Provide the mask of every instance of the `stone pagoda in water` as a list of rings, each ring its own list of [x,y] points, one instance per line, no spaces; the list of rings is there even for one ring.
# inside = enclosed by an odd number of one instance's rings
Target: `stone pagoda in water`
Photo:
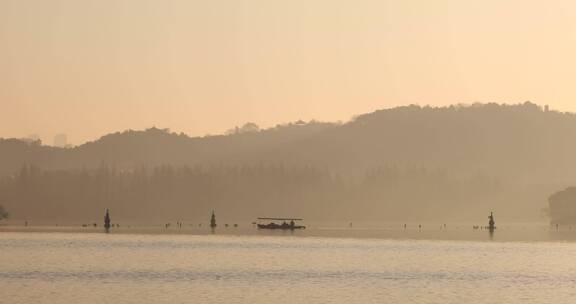
[[[108,232],[111,226],[111,221],[109,213],[109,209],[107,208],[106,208],[104,220],[104,226],[106,230],[106,232]]]
[[[216,225],[216,220],[214,211],[212,211],[212,213],[210,221],[210,227],[212,228],[216,228],[217,224]]]
[[[495,230],[496,226],[495,228],[495,223],[493,213],[492,211],[489,217],[488,216],[489,222],[488,229],[491,231]]]

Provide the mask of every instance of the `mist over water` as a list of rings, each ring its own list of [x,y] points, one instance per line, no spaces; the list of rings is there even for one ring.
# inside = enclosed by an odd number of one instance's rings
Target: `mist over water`
[[[13,303],[95,303],[332,303],[440,303],[570,303],[573,298],[576,268],[572,260],[576,252],[576,243],[549,243],[403,240],[309,237],[202,235],[85,234],[70,233],[1,233],[0,238],[0,282],[3,287],[3,297]]]
[[[0,227],[0,283],[10,303],[192,303],[569,303],[574,298],[576,237],[575,187],[558,192],[571,184],[574,143],[565,140],[576,127],[576,117],[528,103],[512,106],[491,104],[466,107],[433,108],[405,107],[366,114],[347,124],[298,123],[267,130],[253,129],[217,137],[193,138],[156,128],[108,135],[95,142],[64,150],[16,140],[0,140],[0,149],[10,152],[0,159],[0,197],[2,220]],[[305,218],[306,230],[258,230],[252,221],[261,216]],[[112,228],[106,234],[103,227],[104,210],[110,210]],[[494,211],[497,230],[487,230],[488,216]],[[215,211],[216,230],[209,229],[209,216]],[[483,123],[489,118],[503,117],[496,126]],[[400,137],[394,128],[403,129]]]
[[[576,295],[576,111],[573,77],[576,69],[576,1],[423,1],[411,0],[352,1],[326,0],[304,1],[162,1],[0,0],[0,304],[137,303],[337,303],[573,303]]]

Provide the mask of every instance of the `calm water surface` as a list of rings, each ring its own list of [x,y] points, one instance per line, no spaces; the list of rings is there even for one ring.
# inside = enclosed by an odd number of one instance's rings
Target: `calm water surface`
[[[418,240],[354,238],[306,237],[283,235],[270,236],[142,234],[0,232],[0,303],[574,303],[576,299],[576,242],[506,242],[443,240]]]

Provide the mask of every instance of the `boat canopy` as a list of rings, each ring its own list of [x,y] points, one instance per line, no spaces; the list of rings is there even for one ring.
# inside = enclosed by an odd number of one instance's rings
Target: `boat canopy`
[[[288,220],[301,221],[304,219],[296,218],[266,218],[262,217],[261,219],[259,216],[258,220]]]

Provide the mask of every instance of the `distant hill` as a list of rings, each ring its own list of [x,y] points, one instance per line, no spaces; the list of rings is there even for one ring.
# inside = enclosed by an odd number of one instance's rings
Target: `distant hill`
[[[195,137],[173,133],[166,129],[153,128],[142,131],[127,131],[106,135],[95,141],[71,148],[57,148],[44,146],[37,142],[29,143],[15,139],[0,139],[0,176],[7,177],[18,173],[25,164],[46,170],[96,170],[104,164],[113,166],[117,170],[134,170],[144,165],[152,167],[166,165],[178,167],[242,166],[277,165],[302,167],[309,166],[351,178],[362,177],[375,168],[394,166],[401,168],[425,168],[432,171],[441,170],[462,179],[487,178],[497,180],[505,190],[498,200],[507,204],[509,216],[514,216],[514,207],[530,205],[530,210],[539,210],[538,204],[545,205],[549,193],[576,182],[576,114],[555,111],[527,102],[519,105],[482,104],[433,107],[407,106],[381,110],[361,115],[346,123],[297,122],[262,130],[252,124],[233,129],[226,135]],[[518,210],[518,214],[537,214],[537,211]]]
[[[345,124],[310,122],[301,122],[283,125],[268,129],[234,133],[227,135],[200,137],[189,137],[184,134],[171,133],[166,129],[153,128],[142,131],[127,131],[106,135],[98,140],[72,148],[53,148],[34,143],[30,144],[14,139],[0,139],[0,175],[7,175],[17,171],[22,164],[32,164],[45,168],[57,169],[85,167],[96,167],[103,162],[112,163],[121,168],[144,164],[189,164],[224,163],[243,164],[265,162],[280,162],[317,165],[340,170],[350,170],[391,163],[402,163],[454,169],[466,173],[477,171],[488,174],[533,180],[573,180],[576,176],[571,168],[576,164],[576,118],[574,114],[543,110],[543,108],[529,102],[518,105],[479,104],[469,106],[431,107],[408,106],[382,110],[359,116]]]
[[[191,165],[207,163],[238,162],[255,162],[264,160],[256,158],[275,148],[289,145],[303,139],[316,136],[325,130],[336,127],[336,124],[315,122],[308,123],[300,122],[287,124],[264,130],[243,131],[240,127],[234,134],[200,137],[190,137],[182,133],[178,134],[172,133],[167,129],[152,128],[142,131],[129,130],[106,135],[95,141],[71,148],[60,148],[44,146],[39,142],[28,142],[17,139],[0,139],[0,176],[6,176],[18,171],[22,165],[29,164],[48,169],[66,169],[83,167],[96,168],[104,162],[127,168],[144,164],[154,165],[159,164],[186,164]],[[283,159],[283,155],[277,155],[269,158],[275,161]]]

